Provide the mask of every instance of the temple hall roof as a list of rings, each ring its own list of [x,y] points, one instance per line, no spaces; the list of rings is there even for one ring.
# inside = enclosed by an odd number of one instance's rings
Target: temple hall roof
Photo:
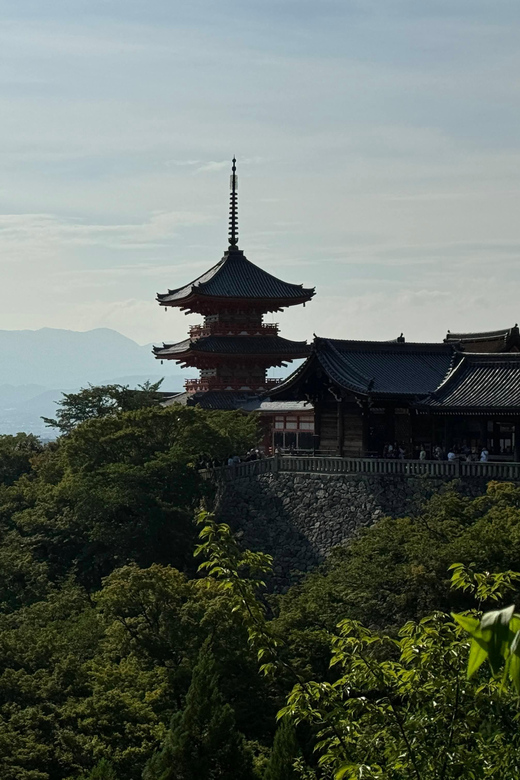
[[[513,327],[500,330],[486,332],[466,333],[452,333],[448,331],[445,340],[446,343],[451,343],[457,346],[461,351],[479,353],[499,353],[513,351],[518,351],[520,347],[520,335],[518,325],[515,324]]]
[[[173,344],[165,344],[161,347],[154,347],[153,351],[156,357],[160,359],[167,358],[180,359],[184,356],[206,354],[210,355],[239,356],[285,356],[289,359],[307,357],[311,349],[306,341],[298,342],[285,339],[278,336],[216,336],[212,335],[193,340],[189,339]]]
[[[432,392],[443,380],[450,369],[455,351],[450,344],[422,343],[407,343],[398,340],[393,342],[353,341],[320,338],[316,336],[311,355],[303,365],[271,394],[275,398],[312,375],[324,374],[339,388],[363,395],[376,395],[425,396]]]
[[[310,300],[315,293],[314,288],[305,288],[301,285],[287,283],[268,273],[249,261],[238,247],[230,247],[220,262],[193,281],[186,285],[156,296],[158,301],[162,306],[178,306],[188,308],[196,299],[205,298],[231,300],[249,299],[260,302],[270,301],[274,308],[302,303]]]
[[[167,407],[177,403],[190,406],[197,405],[202,408],[226,410],[240,409],[245,412],[259,412],[263,414],[298,413],[304,412],[313,413],[313,405],[305,401],[272,401],[253,393],[230,391],[209,390],[204,392],[192,393],[180,393],[172,396],[162,402],[161,406]]]
[[[423,404],[433,410],[450,408],[461,411],[465,409],[481,409],[506,410],[520,407],[520,353],[490,354],[459,354],[452,369],[445,380]]]
[[[251,403],[255,405],[254,408],[260,403],[258,396],[254,394],[240,391],[220,390],[208,390],[208,391],[192,393],[181,393],[171,397],[160,405],[166,407],[175,404],[179,404],[189,406],[198,406],[205,409],[232,410],[240,409]]]

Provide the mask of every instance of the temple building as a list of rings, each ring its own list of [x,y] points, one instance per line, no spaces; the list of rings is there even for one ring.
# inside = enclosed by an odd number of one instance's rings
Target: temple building
[[[520,354],[517,350],[518,328],[482,334],[449,334],[443,343],[406,343],[402,336],[392,342],[338,340],[315,337],[310,357],[295,373],[271,393],[271,400],[284,401],[306,400],[315,407],[315,450],[324,453],[356,457],[381,457],[389,444],[399,446],[408,458],[417,458],[422,447],[431,458],[436,447],[477,453],[485,446],[493,460],[520,460]],[[475,351],[476,344],[482,351]]]
[[[462,351],[468,352],[485,353],[520,352],[520,335],[518,326],[516,323],[514,327],[502,330],[488,332],[459,334],[448,332],[444,342],[452,344]]]
[[[184,398],[171,399],[177,402],[198,403],[202,406],[214,408],[236,408],[269,390],[277,381],[267,377],[268,368],[283,366],[295,359],[308,357],[310,349],[306,341],[293,341],[282,338],[279,334],[278,325],[264,322],[264,315],[270,312],[281,312],[284,308],[309,302],[315,293],[314,289],[282,281],[249,261],[238,246],[237,188],[236,162],[233,158],[230,191],[229,246],[222,259],[209,270],[188,284],[156,296],[160,306],[177,308],[186,313],[200,313],[203,318],[202,323],[191,328],[187,339],[178,343],[165,343],[160,347],[154,347],[154,355],[161,360],[174,360],[183,367],[191,367],[200,371],[199,377],[186,381]]]
[[[277,325],[264,323],[264,315],[310,301],[316,290],[280,280],[249,261],[238,246],[238,227],[236,162],[233,158],[230,191],[229,246],[219,263],[190,283],[157,295],[159,305],[201,315],[203,322],[191,328],[187,339],[153,348],[155,357],[199,370],[199,377],[186,381],[185,392],[171,397],[164,404],[181,403],[215,409],[236,409],[260,415],[264,431],[263,449],[315,452],[351,457],[381,457],[391,446],[410,458],[417,458],[423,448],[430,458],[440,448],[446,453],[450,448],[466,454],[487,448],[492,459],[520,460],[520,335],[518,326],[484,333],[448,333],[442,343],[408,343],[402,335],[393,341],[357,341],[315,337],[313,344],[281,338]],[[285,381],[268,378],[267,370],[304,357],[306,361]]]

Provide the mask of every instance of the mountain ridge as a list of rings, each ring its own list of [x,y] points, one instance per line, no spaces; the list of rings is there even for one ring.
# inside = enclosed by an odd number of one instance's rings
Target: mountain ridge
[[[151,344],[141,345],[115,330],[108,328],[98,328],[86,331],[46,328],[34,330],[0,330],[0,385],[9,384],[16,385],[37,384],[48,388],[63,387],[75,388],[89,383],[96,384],[117,376],[158,375],[158,365],[151,352]],[[178,387],[182,386],[183,371],[176,366],[167,365],[160,369],[161,375],[178,378]]]
[[[140,345],[117,331],[109,328],[98,328],[87,331],[48,328],[0,331],[0,434],[11,434],[23,431],[50,438],[54,435],[52,430],[46,427],[40,417],[55,417],[57,404],[63,392],[73,392],[89,385],[104,384],[122,384],[136,387],[148,380],[155,382],[164,377],[162,388],[172,393],[182,389],[186,374],[175,364],[159,365],[152,355],[151,345]]]

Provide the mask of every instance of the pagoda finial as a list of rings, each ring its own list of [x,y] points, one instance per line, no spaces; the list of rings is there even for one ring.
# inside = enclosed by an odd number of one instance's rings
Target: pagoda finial
[[[232,173],[230,179],[230,207],[229,230],[229,247],[234,248],[238,246],[238,207],[237,203],[238,195],[238,178],[236,174],[236,158],[233,156],[232,165]]]

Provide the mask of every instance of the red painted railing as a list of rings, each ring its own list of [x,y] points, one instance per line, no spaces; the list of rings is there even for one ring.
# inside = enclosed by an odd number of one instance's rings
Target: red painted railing
[[[279,329],[277,324],[271,324],[253,325],[232,323],[228,324],[222,323],[215,323],[208,326],[196,325],[191,327],[189,332],[190,338],[194,339],[214,335],[220,336],[231,335],[257,335],[262,336],[271,335],[277,335]]]
[[[267,378],[264,382],[260,382],[256,385],[247,385],[239,380],[232,382],[223,382],[218,379],[200,379],[188,379],[185,383],[185,390],[190,393],[201,392],[205,392],[211,390],[231,390],[239,392],[244,390],[248,390],[252,392],[259,392],[263,390],[267,390],[281,383],[284,380],[277,378]]]

